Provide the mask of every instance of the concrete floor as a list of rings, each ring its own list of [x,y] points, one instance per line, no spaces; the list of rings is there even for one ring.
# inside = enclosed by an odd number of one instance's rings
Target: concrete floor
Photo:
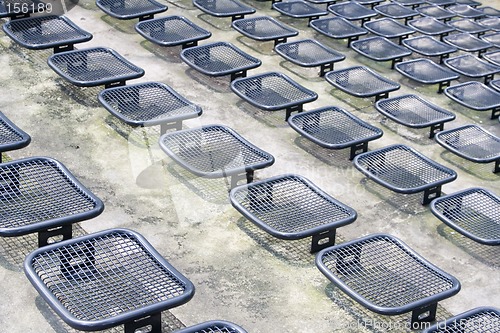
[[[111,116],[96,100],[101,88],[76,88],[57,76],[45,63],[50,51],[30,51],[18,46],[2,33],[0,37],[2,78],[0,85],[0,110],[32,137],[31,145],[21,150],[8,152],[7,157],[13,159],[31,156],[51,156],[66,165],[83,184],[104,201],[106,209],[101,216],[75,226],[76,235],[117,227],[131,228],[144,235],[163,256],[194,283],[197,289],[191,302],[163,314],[165,332],[211,319],[228,319],[255,333],[276,330],[284,332],[402,332],[410,314],[393,317],[378,316],[348,299],[324,277],[314,265],[314,256],[308,253],[309,240],[286,242],[269,237],[241,216],[229,203],[227,179],[201,179],[182,169],[163,153],[158,146],[159,128],[131,128]],[[250,106],[231,92],[228,77],[213,79],[198,73],[179,60],[180,47],[163,48],[146,41],[134,31],[135,21],[119,21],[107,16],[90,0],[84,0],[66,15],[75,23],[93,34],[93,39],[77,48],[104,46],[112,48],[146,71],[144,78],[128,82],[159,81],[168,84],[185,97],[203,108],[202,117],[184,122],[185,129],[215,123],[227,125],[259,147],[273,154],[276,160],[273,166],[256,172],[257,180],[289,172],[300,174],[358,212],[358,220],[338,230],[337,243],[373,233],[389,233],[398,237],[423,256],[460,280],[463,289],[455,296],[439,303],[438,320],[480,306],[500,306],[500,249],[479,245],[448,229],[424,207],[419,204],[420,195],[400,195],[387,190],[362,176],[348,160],[348,152],[321,149],[303,139],[284,122],[284,111],[266,112]],[[190,0],[171,0],[167,12],[156,17],[179,14],[212,32],[212,37],[203,42],[228,41],[262,61],[262,67],[249,71],[249,75],[278,70],[319,94],[318,100],[304,106],[308,110],[329,105],[342,107],[383,130],[383,137],[371,143],[370,150],[397,143],[408,145],[457,172],[459,179],[442,187],[445,194],[474,186],[485,187],[500,195],[500,177],[491,173],[493,165],[477,165],[455,156],[427,137],[428,130],[412,130],[384,118],[374,108],[372,99],[359,99],[338,91],[317,75],[317,69],[304,69],[285,61],[272,50],[272,42],[257,42],[242,36],[230,28],[230,19],[210,17],[193,7]],[[49,310],[22,272],[22,260],[36,245],[32,236],[0,239],[0,277],[3,300],[0,305],[0,332],[75,332]],[[346,48],[346,41],[336,41],[315,33],[304,20],[293,20],[270,10],[270,2],[244,0],[257,9],[257,15],[271,15],[301,31],[299,36],[291,39],[314,38],[348,56],[336,69],[358,64],[369,66],[383,75],[401,84],[401,89],[390,96],[412,92],[455,113],[456,120],[444,126],[448,129],[475,122],[500,137],[500,123],[489,119],[489,113],[469,110],[436,93],[437,87],[412,83],[390,67],[390,63],[376,63]],[[500,0],[493,0],[486,4],[500,9]]]

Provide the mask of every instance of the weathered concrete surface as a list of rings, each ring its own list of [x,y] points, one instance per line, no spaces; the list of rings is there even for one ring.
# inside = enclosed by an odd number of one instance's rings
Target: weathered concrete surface
[[[198,178],[181,169],[158,148],[159,128],[131,128],[114,119],[97,101],[98,88],[85,89],[73,87],[57,76],[46,64],[49,51],[29,51],[18,46],[2,33],[0,40],[0,64],[3,71],[0,86],[0,110],[33,137],[28,148],[6,154],[12,159],[39,155],[53,157],[65,164],[83,183],[104,201],[106,207],[102,216],[80,224],[77,233],[92,232],[115,227],[126,227],[140,232],[176,267],[193,281],[197,289],[195,297],[189,303],[170,311],[185,326],[216,318],[236,322],[251,332],[337,332],[386,331],[391,324],[394,332],[404,331],[401,325],[408,321],[408,315],[392,318],[377,316],[353,303],[330,284],[314,265],[314,256],[307,253],[309,240],[289,243],[272,239],[241,217],[228,202],[226,180],[211,180]],[[462,289],[457,295],[440,303],[439,319],[482,305],[500,307],[499,286],[499,249],[475,244],[446,228],[424,207],[419,204],[420,195],[404,196],[393,193],[364,178],[347,159],[347,151],[333,152],[321,149],[301,138],[283,121],[284,111],[270,113],[255,109],[231,92],[228,78],[210,79],[192,70],[179,59],[180,48],[165,49],[147,42],[133,30],[133,21],[118,21],[106,16],[90,1],[83,1],[67,14],[77,24],[94,35],[93,40],[78,47],[108,46],[147,71],[145,77],[129,82],[154,81],[164,82],[204,109],[201,118],[184,122],[185,128],[214,123],[228,125],[258,146],[273,154],[277,161],[272,167],[256,172],[257,180],[287,172],[303,175],[358,212],[357,222],[338,230],[338,242],[377,232],[390,233],[400,238],[422,255],[461,281]],[[226,40],[262,60],[263,66],[250,71],[249,75],[278,70],[318,93],[318,100],[305,106],[306,110],[329,105],[341,106],[384,130],[384,137],[369,144],[371,150],[396,143],[406,144],[458,172],[458,180],[443,187],[445,194],[474,186],[482,186],[500,194],[500,177],[491,173],[492,165],[475,165],[453,155],[427,137],[427,130],[411,130],[383,118],[373,107],[373,100],[361,100],[340,92],[318,77],[315,69],[303,69],[286,62],[272,51],[272,43],[257,43],[230,29],[229,19],[218,19],[202,14],[187,0],[168,2],[169,12],[157,16],[182,14],[213,33],[207,42]],[[3,301],[0,305],[0,332],[63,332],[72,331],[51,313],[25,277],[21,269],[23,257],[34,247],[34,237],[0,240],[0,277]],[[451,128],[470,123],[475,123],[500,136],[499,122],[489,120],[489,114],[469,110],[436,93],[436,86],[428,87],[412,83],[390,68],[389,63],[375,63],[346,48],[345,41],[334,41],[313,32],[303,20],[295,21],[285,17],[278,18],[300,30],[299,36],[290,40],[313,37],[345,54],[347,59],[335,68],[343,68],[356,64],[368,65],[385,76],[402,84],[401,90],[391,94],[416,93],[428,100],[456,113],[457,119],[444,127]],[[278,13],[270,10],[270,2],[247,2],[258,9],[258,14],[278,17]],[[488,5],[500,8],[500,0],[488,1]],[[168,318],[175,327],[183,326],[172,318]]]

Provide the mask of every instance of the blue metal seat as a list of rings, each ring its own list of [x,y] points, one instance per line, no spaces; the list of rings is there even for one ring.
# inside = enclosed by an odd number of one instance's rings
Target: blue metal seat
[[[181,16],[171,16],[153,19],[140,22],[135,25],[135,29],[138,33],[151,42],[161,46],[169,47],[181,45],[183,49],[197,45],[198,41],[210,38],[212,33],[198,26],[186,18]]]
[[[445,87],[449,87],[452,80],[456,80],[460,77],[454,72],[437,64],[429,59],[425,58],[419,58],[396,64],[396,70],[405,76],[422,84],[439,84],[438,93],[442,93]]]
[[[315,30],[320,33],[334,39],[348,39],[347,47],[349,47],[352,41],[357,40],[359,37],[368,33],[366,29],[356,26],[344,18],[340,17],[333,17],[331,18],[325,18],[314,20],[310,22],[310,26]]]
[[[96,5],[104,12],[112,17],[123,20],[139,18],[139,21],[147,20],[154,18],[154,15],[160,13],[165,12],[169,7],[154,0],[96,0]]]
[[[378,13],[371,9],[367,8],[360,4],[356,2],[347,1],[341,3],[328,6],[328,11],[329,11],[337,16],[344,18],[350,21],[356,21],[360,20],[362,24],[368,21],[373,17],[377,15]]]
[[[20,149],[25,147],[29,145],[31,138],[27,133],[22,130],[11,121],[0,111],[0,163],[2,163],[2,153],[8,151]]]
[[[430,36],[439,35],[441,40],[447,35],[456,29],[445,23],[440,21],[436,18],[424,16],[420,18],[408,21],[408,25],[417,31],[423,34],[430,35]]]
[[[212,16],[217,17],[231,17],[232,21],[244,18],[245,15],[251,14],[255,13],[255,9],[240,2],[236,0],[193,0],[193,5],[204,12]]]
[[[463,51],[470,52],[478,52],[478,56],[480,56],[490,48],[494,46],[490,43],[478,38],[468,33],[461,33],[457,34],[449,35],[443,38],[445,42]]]
[[[413,51],[428,57],[439,56],[439,63],[443,63],[444,59],[448,58],[450,54],[457,51],[457,48],[443,42],[437,40],[429,36],[425,35],[406,39],[402,42],[404,46]]]
[[[405,47],[396,44],[385,38],[386,37],[375,36],[352,42],[351,46],[354,50],[360,54],[376,61],[391,61],[391,69],[393,69],[396,63],[402,61],[404,57],[411,55],[413,53]]]
[[[500,117],[500,93],[480,82],[471,81],[449,87],[445,89],[445,95],[460,104],[477,111],[487,111],[491,110],[491,120]]]
[[[484,78],[484,83],[487,84],[493,79],[495,74],[500,72],[500,67],[492,64],[481,59],[473,55],[467,54],[455,57],[444,60],[445,65],[454,71],[462,75],[473,78]]]
[[[464,333],[468,331],[470,327],[485,327],[485,330],[481,329],[482,333],[495,333],[500,325],[500,310],[496,308],[486,307],[478,307],[447,319],[436,323],[422,332],[425,333],[446,333],[451,332]]]
[[[306,18],[310,21],[316,19],[329,13],[325,10],[322,10],[312,5],[305,1],[301,0],[291,0],[289,1],[282,1],[272,3],[272,8],[284,15],[289,16],[295,18]]]
[[[363,25],[366,29],[375,34],[389,39],[394,38],[398,38],[400,45],[403,39],[407,38],[407,37],[415,32],[415,30],[393,19],[389,18],[383,18],[364,23]]]
[[[27,18],[12,20],[3,25],[4,32],[13,40],[20,45],[29,49],[37,50],[44,49],[53,48],[55,53],[74,49],[74,44],[86,42],[92,39],[92,34],[81,29],[65,16],[59,16],[51,15],[49,16],[31,17]]]
[[[232,22],[232,27],[245,36],[258,41],[274,41],[274,46],[287,41],[287,38],[298,35],[298,31],[284,24],[269,16],[261,16],[259,17],[255,17],[244,19],[240,19]]]
[[[426,6],[422,6],[415,9],[422,15],[428,17],[432,17],[439,20],[443,20],[445,22],[451,20],[454,16],[455,18],[455,14],[437,5],[430,5]]]

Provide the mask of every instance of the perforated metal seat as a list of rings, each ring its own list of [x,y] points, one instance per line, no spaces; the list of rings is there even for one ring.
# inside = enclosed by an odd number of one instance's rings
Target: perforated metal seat
[[[500,138],[485,130],[481,127],[477,125],[467,125],[441,132],[436,136],[436,140],[439,144],[457,155],[474,162],[479,163],[486,163],[495,162],[494,173],[500,172]]]
[[[426,0],[425,2],[429,4],[446,7],[448,6],[453,5],[456,3],[456,0]]]
[[[431,210],[433,214],[446,224],[461,234],[481,244],[488,245],[500,245],[500,197],[485,189],[481,188],[470,188],[465,190],[450,194],[434,200],[431,204]],[[500,325],[500,316],[498,319],[498,325]]]
[[[404,46],[413,51],[423,55],[429,57],[439,56],[439,63],[443,63],[443,60],[449,57],[450,53],[456,52],[457,48],[443,42],[437,40],[432,37],[423,35],[416,37],[408,38],[402,41]]]
[[[393,69],[396,63],[402,61],[404,57],[408,56],[412,54],[412,52],[406,48],[396,44],[385,38],[379,36],[375,36],[356,41],[351,43],[351,47],[357,52],[362,55],[376,61],[391,61],[391,68]]]
[[[405,24],[414,17],[420,15],[419,12],[404,6],[395,2],[391,2],[393,3],[388,3],[375,6],[373,9],[384,16],[394,19],[405,19]]]
[[[479,9],[484,12],[486,16],[491,17],[500,17],[500,10],[497,9],[490,6],[483,6],[479,8]]]
[[[240,2],[236,0],[193,0],[193,5],[204,12],[212,16],[217,17],[231,17],[232,21],[244,18],[245,15],[251,14],[255,13],[255,9]]]
[[[31,138],[27,133],[22,130],[11,121],[0,111],[0,163],[2,163],[2,153],[8,151],[20,149],[25,147],[29,145]]]
[[[422,203],[424,205],[429,204],[431,200],[441,195],[441,189],[442,185],[454,181],[457,176],[456,172],[428,158],[410,147],[400,144],[396,144],[373,151],[368,152],[357,155],[353,161],[356,168],[366,176],[381,185],[393,191],[400,193],[408,194],[424,192]]]
[[[488,29],[482,25],[471,19],[460,19],[456,20],[453,20],[447,23],[451,26],[454,27],[457,31],[465,33],[476,34],[479,36],[489,30]]]
[[[411,20],[408,23],[408,25],[417,31],[423,34],[434,36],[435,35],[439,35],[441,40],[445,36],[456,29],[447,24],[442,22],[435,18],[431,17],[422,17],[417,19]]]
[[[2,180],[0,187],[0,236],[7,237],[20,236],[32,233],[38,233],[38,243],[40,247],[48,244],[49,239],[58,236],[68,239],[72,237],[72,224],[98,216],[102,212],[104,207],[102,202],[79,182],[61,163],[53,159],[44,157],[33,157],[13,161],[0,164],[0,173]]]
[[[150,126],[161,125],[160,133],[165,133],[167,129],[174,128],[178,130],[182,129],[182,120],[198,117],[202,114],[202,110],[199,106],[195,105],[177,93],[170,87],[162,83],[154,82],[147,82],[138,84],[111,88],[101,91],[98,97],[99,102],[113,115],[122,121],[132,126]]]
[[[27,18],[32,14],[39,13],[48,13],[49,9],[46,3],[42,1],[36,0],[2,0],[0,4],[0,18],[8,18],[12,19]]]
[[[194,296],[194,285],[170,264],[139,234],[127,229],[111,229],[43,247],[31,253],[25,260],[24,267],[26,275],[35,288],[55,312],[69,325],[78,330],[101,330],[124,324],[124,332],[135,332],[142,327],[148,327],[151,333],[161,333],[161,312],[187,302]]]
[[[50,16],[34,17],[12,20],[3,24],[3,29],[7,36],[20,45],[27,48],[36,50],[43,49],[53,48],[55,53],[67,50],[72,50],[75,44],[85,42],[91,40],[93,35],[81,29],[65,16],[56,16],[52,15]]]
[[[284,15],[289,16],[295,18],[308,18],[309,21],[316,19],[329,13],[325,10],[322,10],[312,5],[305,1],[299,0],[291,0],[289,1],[284,1],[276,2],[272,4],[272,8]]]
[[[409,6],[413,9],[414,9],[421,5],[425,3],[425,0],[393,0],[393,2],[398,3],[404,6]]]
[[[292,112],[302,112],[303,108],[303,104],[311,102],[317,99],[318,95],[314,92],[300,85],[284,74],[277,72],[268,72],[249,77],[236,79],[231,84],[231,89],[241,98],[253,105],[264,110],[272,111],[286,109],[285,121],[290,116]]]
[[[348,2],[344,2],[328,6],[327,10],[338,16],[346,19],[350,21],[356,21],[360,20],[362,24],[363,23],[368,21],[378,13],[371,9],[365,7],[357,2],[346,1]]]
[[[154,18],[154,15],[160,13],[165,12],[169,7],[154,0],[96,0],[96,5],[104,12],[108,15],[114,18],[124,20],[139,18],[140,21],[146,20]]]
[[[483,54],[482,58],[497,66],[500,66],[500,50],[496,50],[498,51],[494,51]]]
[[[485,85],[483,83],[471,81],[456,85],[445,89],[445,95],[466,107],[479,111],[487,111],[491,110],[491,120],[500,117],[500,93]]]
[[[298,175],[288,174],[274,177],[234,188],[230,193],[230,199],[232,206],[253,223],[273,236],[281,239],[290,240],[300,239],[312,236],[311,254],[335,244],[336,229],[354,222],[358,215],[354,210],[333,198],[307,179]]]
[[[427,101],[417,95],[407,94],[378,101],[375,105],[376,109],[385,116],[398,123],[413,128],[421,128],[430,127],[429,138],[433,138],[437,132],[442,131],[444,127],[444,123],[454,120],[456,118],[454,114]]]
[[[314,20],[310,22],[310,26],[315,30],[320,33],[334,39],[348,39],[347,47],[349,47],[352,41],[357,40],[359,37],[368,33],[368,31],[363,28],[356,26],[345,19],[340,17],[335,17],[331,18],[326,18]]]
[[[498,48],[500,48],[500,32],[496,32],[494,33],[486,34],[482,36],[481,35],[481,39],[492,44],[494,46]],[[484,54],[483,55],[484,57]]]
[[[340,289],[363,306],[370,310],[383,315],[397,315],[412,311],[411,326],[416,328],[419,323],[430,322],[435,319],[438,302],[459,293],[460,284],[457,279],[433,265],[397,238],[386,234],[373,234],[365,237],[343,243],[320,251],[316,257],[316,265],[321,272]]]
[[[438,322],[422,332],[427,333],[440,333],[438,332],[446,333],[450,332],[465,333],[472,327],[480,327],[482,333],[493,333],[498,332],[498,328],[500,325],[500,310],[495,308],[479,307],[452,317],[444,321]]]
[[[399,44],[401,44],[403,39],[407,37],[415,32],[415,30],[393,19],[387,18],[379,19],[364,23],[364,28],[377,35],[387,38],[399,38]]]
[[[478,56],[480,56],[485,52],[486,52],[488,48],[492,47],[493,45],[468,33],[461,33],[445,36],[443,39],[445,42],[461,50],[468,52],[478,52]]]
[[[274,46],[287,41],[287,38],[298,35],[298,31],[290,27],[289,27],[273,18],[268,16],[262,16],[260,17],[255,17],[246,19],[242,19],[232,22],[232,27],[245,36],[258,41],[274,41]]]
[[[436,18],[434,19],[442,20],[445,22],[451,20],[455,15],[455,14],[437,5],[430,5],[428,6],[422,6],[415,9],[421,14],[421,15]]]
[[[338,107],[324,107],[317,109],[293,115],[288,120],[290,126],[301,135],[316,144],[324,148],[331,149],[339,149],[350,148],[350,155],[349,159],[352,160],[358,153],[367,151],[369,141],[375,140],[381,137],[384,133],[378,128],[371,125],[348,112]]]
[[[386,0],[356,0],[356,2],[360,4],[365,6],[370,5],[371,7],[372,8],[377,5]]]
[[[448,6],[447,9],[448,10],[453,13],[457,16],[465,18],[477,18],[481,17],[485,15],[482,11],[474,8],[466,4],[456,4],[454,5]]]
[[[275,51],[284,58],[289,61],[300,66],[307,67],[313,67],[320,66],[319,76],[321,77],[325,75],[325,73],[334,69],[334,64],[345,59],[344,55],[312,39],[306,39],[293,42],[283,43],[276,46]]]
[[[444,60],[445,65],[454,71],[462,75],[473,78],[484,78],[484,83],[486,84],[493,79],[494,75],[500,71],[500,67],[496,66],[477,57],[469,54],[466,54]]]
[[[184,17],[176,15],[143,21],[135,25],[135,30],[146,39],[158,45],[168,47],[181,45],[183,49],[197,45],[198,41],[210,38],[212,33],[198,26]]]
[[[438,93],[442,93],[445,87],[450,86],[452,80],[458,79],[459,75],[452,71],[439,65],[427,58],[418,58],[420,59],[415,59],[396,64],[396,70],[405,76],[422,84],[439,84]]]
[[[119,85],[124,85],[126,80],[138,78],[144,76],[144,70],[132,64],[112,49],[99,47],[69,51],[54,54],[48,58],[48,64],[55,72],[63,78],[76,86],[85,87],[104,85],[108,87]]]
[[[468,5],[474,8],[475,8],[482,5],[482,3],[474,0],[456,0],[456,4],[459,4]]]
[[[486,18],[476,21],[484,27],[494,31],[500,31],[500,17],[488,17]]]
[[[244,52],[232,44],[225,42],[217,42],[189,48],[182,51],[180,55],[182,60],[191,67],[208,76],[221,76],[230,75],[232,81],[239,77],[246,77],[248,70],[258,67],[262,64],[260,60]]]
[[[390,92],[400,89],[400,84],[387,79],[369,68],[364,66],[355,66],[339,70],[332,71],[326,74],[325,77],[328,82],[337,88],[347,93],[357,97],[370,97],[375,96],[377,101],[378,100],[388,97]]]
[[[219,320],[215,320],[213,321],[209,321],[195,325],[178,330],[173,333],[248,333],[243,328],[233,323],[225,321]]]
[[[161,136],[159,141],[161,149],[170,157],[181,166],[200,177],[213,178],[231,177],[231,188],[235,187],[238,181],[244,179],[250,184],[253,180],[254,171],[274,164],[274,157],[270,154],[253,145],[230,128],[220,125],[207,125],[196,128],[167,133]]]

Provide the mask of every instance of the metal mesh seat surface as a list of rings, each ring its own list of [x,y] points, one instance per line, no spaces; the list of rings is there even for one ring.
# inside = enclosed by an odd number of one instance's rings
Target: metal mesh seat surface
[[[493,46],[493,45],[468,33],[461,33],[457,34],[449,35],[442,38],[447,43],[461,50],[468,52],[478,52],[479,57],[483,53],[489,48]]]
[[[183,329],[175,331],[175,333],[248,333],[243,328],[233,323],[225,321],[219,320],[212,320],[214,321],[209,321],[187,327]]]
[[[465,4],[457,4],[449,6],[446,9],[453,13],[457,16],[467,18],[476,18],[481,17],[485,15],[482,11]]]
[[[19,236],[39,232],[39,246],[48,244],[43,238],[50,235],[49,229],[55,229],[54,234],[58,235],[56,228],[63,233],[67,238],[71,238],[71,224],[92,218],[99,215],[103,210],[103,203],[80,183],[60,162],[49,158],[41,157],[33,157],[0,164],[0,172],[2,180],[0,187],[0,236]]]
[[[482,36],[481,35],[481,39],[486,41],[486,42],[490,43],[497,48],[500,48],[500,32],[495,32],[493,33],[486,34]]]
[[[483,6],[479,8],[479,9],[484,12],[486,16],[491,17],[500,17],[500,10],[497,9],[493,7],[489,6]]]
[[[310,252],[316,252],[335,243],[335,234],[336,228],[346,225],[355,221],[357,214],[353,209],[341,203],[323,191],[310,181],[298,175],[282,175],[234,188],[230,193],[231,203],[235,209],[259,227],[275,237],[287,240],[301,239],[306,237],[313,236],[313,241]],[[318,241],[325,238],[329,240],[319,245]]]
[[[77,86],[86,87],[102,85],[110,86],[118,84],[124,84],[126,80],[142,77],[145,71],[129,62],[115,51],[109,48],[97,47],[92,48],[63,52],[55,54],[49,57],[48,62],[49,66],[59,75],[71,83]]]
[[[181,129],[183,120],[197,117],[202,114],[201,108],[187,100],[168,86],[164,84],[156,82],[147,82],[138,84],[104,89],[98,96],[99,102],[112,114],[124,122],[132,126],[148,126],[161,125],[163,133],[174,124],[177,129]]]
[[[188,129],[164,134],[160,138],[160,146],[163,151],[176,162],[186,169],[195,174],[202,177],[213,178],[218,178],[230,176],[235,180],[232,184],[236,184],[236,178],[239,174],[246,173],[248,183],[253,180],[253,171],[267,167],[274,163],[274,157],[268,153],[253,145],[230,128],[220,125],[207,125],[198,128]]]
[[[370,20],[370,18],[376,16],[378,13],[371,9],[367,8],[360,4],[356,2],[347,1],[341,3],[328,6],[328,11],[340,17],[344,18],[348,20],[353,21],[361,20],[362,23]]]
[[[208,14],[212,16],[219,17],[231,17],[232,21],[244,18],[245,15],[255,13],[255,9],[240,2],[236,0],[193,0],[193,4],[199,9]]]
[[[421,15],[436,18],[435,19],[447,21],[454,17],[456,15],[455,14],[437,5],[431,5],[427,6],[423,6],[416,8],[416,9]]]
[[[338,39],[348,39],[348,46],[350,45],[351,41],[356,40],[362,35],[368,34],[368,31],[363,28],[356,26],[345,19],[340,17],[334,17],[332,18],[326,18],[314,20],[309,23],[311,27],[318,32],[331,38]]]
[[[374,234],[327,248],[319,252],[316,257],[316,265],[323,274],[337,286],[356,301],[374,312],[386,315],[395,315],[412,311],[412,323],[433,321],[436,314],[437,302],[454,295],[460,290],[460,284],[457,279],[433,265],[397,238],[386,234]]]
[[[479,35],[487,31],[489,29],[471,19],[459,19],[457,20],[453,20],[447,23],[451,26],[456,30],[460,32],[473,34],[477,34]]]
[[[446,224],[463,235],[479,243],[486,245],[500,245],[500,230],[499,226],[500,220],[500,197],[485,189],[481,188],[470,188],[465,190],[447,195],[434,200],[431,204],[431,210],[433,214]],[[500,325],[500,317],[498,317],[497,324]]]
[[[406,22],[411,19],[415,16],[421,15],[416,11],[398,3],[392,2],[393,3],[388,3],[375,6],[373,9],[384,16],[394,19],[405,19],[405,23]]]
[[[400,4],[404,6],[409,6],[413,8],[413,9],[419,6],[420,5],[425,3],[425,0],[393,0],[393,2]]]
[[[80,330],[101,330],[125,323],[125,332],[133,332],[138,328],[149,325],[152,332],[161,332],[161,311],[183,304],[190,300],[194,293],[194,286],[160,255],[141,235],[127,229],[111,229],[43,247],[31,253],[25,260],[24,267],[27,277],[43,298],[68,325]]]
[[[439,35],[442,37],[446,35],[455,30],[454,28],[447,24],[438,20],[438,19],[431,17],[422,17],[412,20],[408,21],[408,25],[417,31],[424,34],[429,35]]]
[[[497,66],[500,66],[500,50],[496,50],[498,51],[494,51],[483,54],[483,59],[485,59],[491,63]]]
[[[357,97],[369,97],[376,96],[376,100],[388,97],[390,92],[400,89],[400,84],[387,79],[369,68],[364,66],[354,66],[348,68],[332,71],[326,74],[325,77],[328,82],[339,89],[347,93]]]
[[[191,67],[208,76],[218,76],[231,75],[231,81],[238,77],[246,77],[247,70],[255,68],[261,65],[260,60],[244,52],[232,44],[225,42],[216,42],[199,46],[191,47],[183,50],[180,55],[182,60]]]
[[[482,3],[474,0],[456,0],[456,4],[459,4],[468,5],[474,8],[475,8],[482,5]]]
[[[452,5],[454,5],[456,2],[456,0],[425,0],[426,3],[434,5],[446,7]]]
[[[345,59],[344,55],[312,39],[306,39],[297,41],[279,44],[275,47],[275,51],[284,58],[300,66],[307,67],[313,67],[320,66],[320,76],[324,76],[325,73],[334,69],[334,63],[339,62]]]
[[[357,153],[368,151],[368,142],[380,138],[383,134],[382,130],[376,127],[371,125],[346,111],[337,107],[324,107],[318,109],[296,114],[290,117],[288,121],[292,128],[304,137],[322,147],[329,149],[341,149],[350,147],[350,159],[352,160]]]
[[[378,61],[387,61],[391,60],[391,68],[394,68],[395,63],[402,61],[403,57],[408,56],[413,53],[406,48],[398,45],[383,37],[375,36],[352,42],[351,47],[358,53],[373,60]]]
[[[413,128],[421,128],[430,127],[430,132],[429,137],[433,138],[436,132],[443,130],[445,121],[446,123],[455,119],[455,115],[450,112],[431,103],[416,95],[408,94],[378,101],[375,105],[376,109],[385,116],[400,124]]]
[[[423,35],[423,36],[414,37],[403,40],[403,45],[409,49],[413,51],[428,57],[439,56],[440,58],[439,62],[442,63],[444,59],[449,57],[449,54],[457,51],[457,48],[443,42],[437,40],[430,36]]]
[[[439,133],[436,137],[436,141],[442,146],[454,153],[468,160],[479,163],[484,163],[495,162],[495,167],[494,172],[500,172],[500,138],[494,135],[477,125],[466,125]]]
[[[500,31],[500,17],[488,17],[486,18],[476,21],[484,27],[494,31]]]
[[[286,114],[285,119],[286,121],[293,111],[301,112],[303,104],[316,100],[318,96],[316,93],[300,85],[282,73],[276,72],[268,72],[249,77],[236,79],[231,84],[231,89],[240,97],[249,103],[259,108],[270,111],[286,109]]]
[[[441,185],[452,181],[456,179],[457,175],[454,171],[426,157],[412,148],[401,144],[396,144],[373,151],[367,152],[356,156],[353,161],[356,168],[365,175],[381,185],[395,192],[407,194],[415,193],[425,191],[422,203],[426,205],[435,197],[439,197],[441,193]]]
[[[493,119],[499,117],[500,113],[500,93],[483,84],[483,83],[471,81],[456,85],[445,89],[445,95],[446,95],[453,100],[469,108],[479,111],[483,111],[492,110],[491,118]]]
[[[459,75],[452,71],[439,65],[427,58],[418,58],[420,59],[415,59],[396,64],[396,70],[405,76],[422,84],[439,84],[438,93],[443,92],[444,88],[450,85],[450,82],[459,78]]]
[[[53,48],[57,52],[72,49],[74,44],[88,41],[92,39],[92,34],[81,29],[70,20],[64,16],[52,16],[34,17],[12,20],[3,25],[4,32],[13,40],[20,45],[30,49],[42,49]]]
[[[496,66],[477,57],[469,54],[466,54],[444,60],[445,65],[454,71],[468,77],[477,78],[484,77],[485,84],[492,80],[496,73],[500,72],[500,67]]]
[[[110,16],[119,19],[125,20],[139,18],[140,20],[144,20],[153,18],[155,14],[165,12],[168,8],[168,7],[154,0],[96,0],[96,5],[104,12]]]
[[[259,17],[254,17],[246,19],[242,19],[232,22],[232,27],[244,35],[252,39],[262,41],[269,41],[273,40],[276,45],[283,42],[286,42],[288,37],[290,37],[298,35],[298,31],[292,28],[287,26],[273,18],[268,16],[263,16]]]
[[[12,122],[0,111],[0,164],[2,161],[2,152],[19,149],[23,148],[29,145],[31,138],[27,133],[22,130]]]
[[[197,45],[198,41],[211,37],[211,32],[208,31],[198,26],[184,17],[174,15],[176,16],[171,16],[148,20],[139,22],[135,27],[135,30],[145,38],[150,41],[156,44],[167,47],[180,45],[184,48]]]
[[[469,332],[471,328],[477,328],[477,330],[470,332],[493,333],[498,332],[498,328],[500,325],[500,310],[495,308],[479,307],[460,314],[435,324],[422,332],[425,333],[462,333]]]
[[[415,32],[415,30],[393,19],[389,18],[383,18],[367,22],[363,24],[364,28],[377,35],[388,38],[399,38],[399,42],[401,45],[402,40]]]
[[[272,8],[284,15],[289,16],[295,18],[307,18],[310,20],[317,19],[320,17],[328,14],[328,12],[320,9],[310,4],[305,1],[299,0],[292,0],[288,1],[277,2],[272,4]]]

